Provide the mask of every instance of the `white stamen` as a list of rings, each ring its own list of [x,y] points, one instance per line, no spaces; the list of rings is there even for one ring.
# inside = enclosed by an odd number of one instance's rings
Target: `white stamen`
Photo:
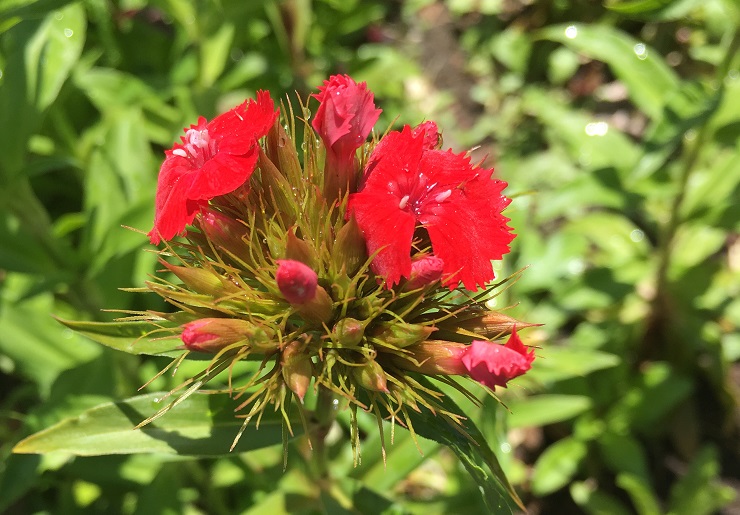
[[[172,151],[172,154],[175,155],[182,157],[187,157],[187,155],[186,151],[181,148],[177,148]]]
[[[447,190],[437,195],[436,194],[435,201],[438,202],[442,202],[448,198],[451,194],[451,190]]]
[[[410,198],[410,196],[409,195],[405,195],[401,200],[399,204],[399,209],[404,209],[407,205]]]

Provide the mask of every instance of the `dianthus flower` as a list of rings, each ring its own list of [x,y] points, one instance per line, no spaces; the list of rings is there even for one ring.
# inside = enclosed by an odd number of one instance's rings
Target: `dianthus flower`
[[[495,278],[491,260],[501,259],[509,250],[509,244],[514,237],[507,225],[508,219],[500,213],[511,201],[501,194],[507,183],[490,178],[493,170],[472,166],[467,155],[433,149],[433,142],[437,141],[436,126],[428,125],[418,131],[408,126],[388,134],[378,144],[368,160],[362,191],[350,196],[349,212],[353,213],[366,240],[368,254],[377,253],[371,265],[375,273],[383,277],[389,288],[411,274],[411,252],[415,231],[420,225],[428,234],[434,255],[443,261],[443,283],[451,289],[461,282],[468,290],[474,290]],[[435,134],[431,139],[426,132],[432,130]]]
[[[197,213],[215,197],[233,192],[248,180],[255,168],[259,154],[258,140],[266,135],[279,115],[268,92],[258,91],[256,101],[251,99],[208,122],[204,117],[200,117],[197,124],[185,130],[186,134],[181,137],[182,143],[175,143],[172,149],[165,151],[166,158],[160,169],[156,196],[154,228],[148,233],[151,243],[157,245],[162,239],[170,240],[185,229],[193,220]]]

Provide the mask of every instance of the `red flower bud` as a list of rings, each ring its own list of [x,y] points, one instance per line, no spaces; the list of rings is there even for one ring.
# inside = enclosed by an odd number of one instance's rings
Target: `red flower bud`
[[[531,364],[535,357],[533,351],[528,351],[514,331],[505,345],[477,340],[468,345],[460,343],[437,340],[428,340],[417,345],[407,348],[408,354],[416,363],[403,356],[392,356],[392,361],[398,367],[431,375],[465,375],[492,389],[496,386],[506,387],[508,381],[523,374],[531,368]]]
[[[278,267],[276,275],[277,284],[280,291],[286,300],[292,304],[304,304],[314,299],[316,295],[318,277],[316,273],[306,265],[298,261],[289,259],[287,260],[278,260]]]
[[[358,173],[355,152],[365,141],[379,117],[381,110],[375,108],[373,93],[367,89],[366,83],[357,83],[347,75],[334,75],[319,88],[320,93],[312,95],[319,101],[320,105],[312,122],[312,126],[321,138],[326,148],[326,156],[324,194],[327,199],[332,200],[339,198],[348,191],[354,192]]]
[[[229,345],[243,341],[259,350],[265,350],[275,346],[271,336],[271,332],[263,328],[245,320],[233,318],[203,318],[184,324],[181,338],[187,350],[211,353],[215,353]]]
[[[531,364],[535,358],[534,351],[528,351],[514,330],[505,345],[477,340],[473,341],[466,351],[461,360],[471,378],[492,389],[496,386],[506,387],[508,381],[523,374],[531,368]]]
[[[432,285],[439,281],[442,277],[444,265],[444,261],[436,256],[429,255],[413,261],[411,265],[411,270],[408,281],[403,286],[403,291],[410,291]]]

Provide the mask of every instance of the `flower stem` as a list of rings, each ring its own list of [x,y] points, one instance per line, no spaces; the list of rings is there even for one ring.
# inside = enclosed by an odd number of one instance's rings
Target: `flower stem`
[[[323,491],[328,491],[331,485],[331,479],[328,464],[329,460],[328,453],[328,448],[326,444],[326,438],[336,417],[337,409],[337,402],[333,393],[329,389],[320,384],[318,391],[317,402],[315,414],[316,429],[312,432],[314,436],[313,443],[313,449],[311,467],[313,474],[318,485]]]

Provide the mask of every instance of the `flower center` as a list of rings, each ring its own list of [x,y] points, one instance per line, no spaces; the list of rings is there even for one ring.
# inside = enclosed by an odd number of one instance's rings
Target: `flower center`
[[[173,154],[187,158],[197,167],[201,167],[204,163],[213,157],[217,151],[216,141],[210,138],[207,129],[198,130],[196,129],[189,129],[186,133],[184,147],[173,150]]]

